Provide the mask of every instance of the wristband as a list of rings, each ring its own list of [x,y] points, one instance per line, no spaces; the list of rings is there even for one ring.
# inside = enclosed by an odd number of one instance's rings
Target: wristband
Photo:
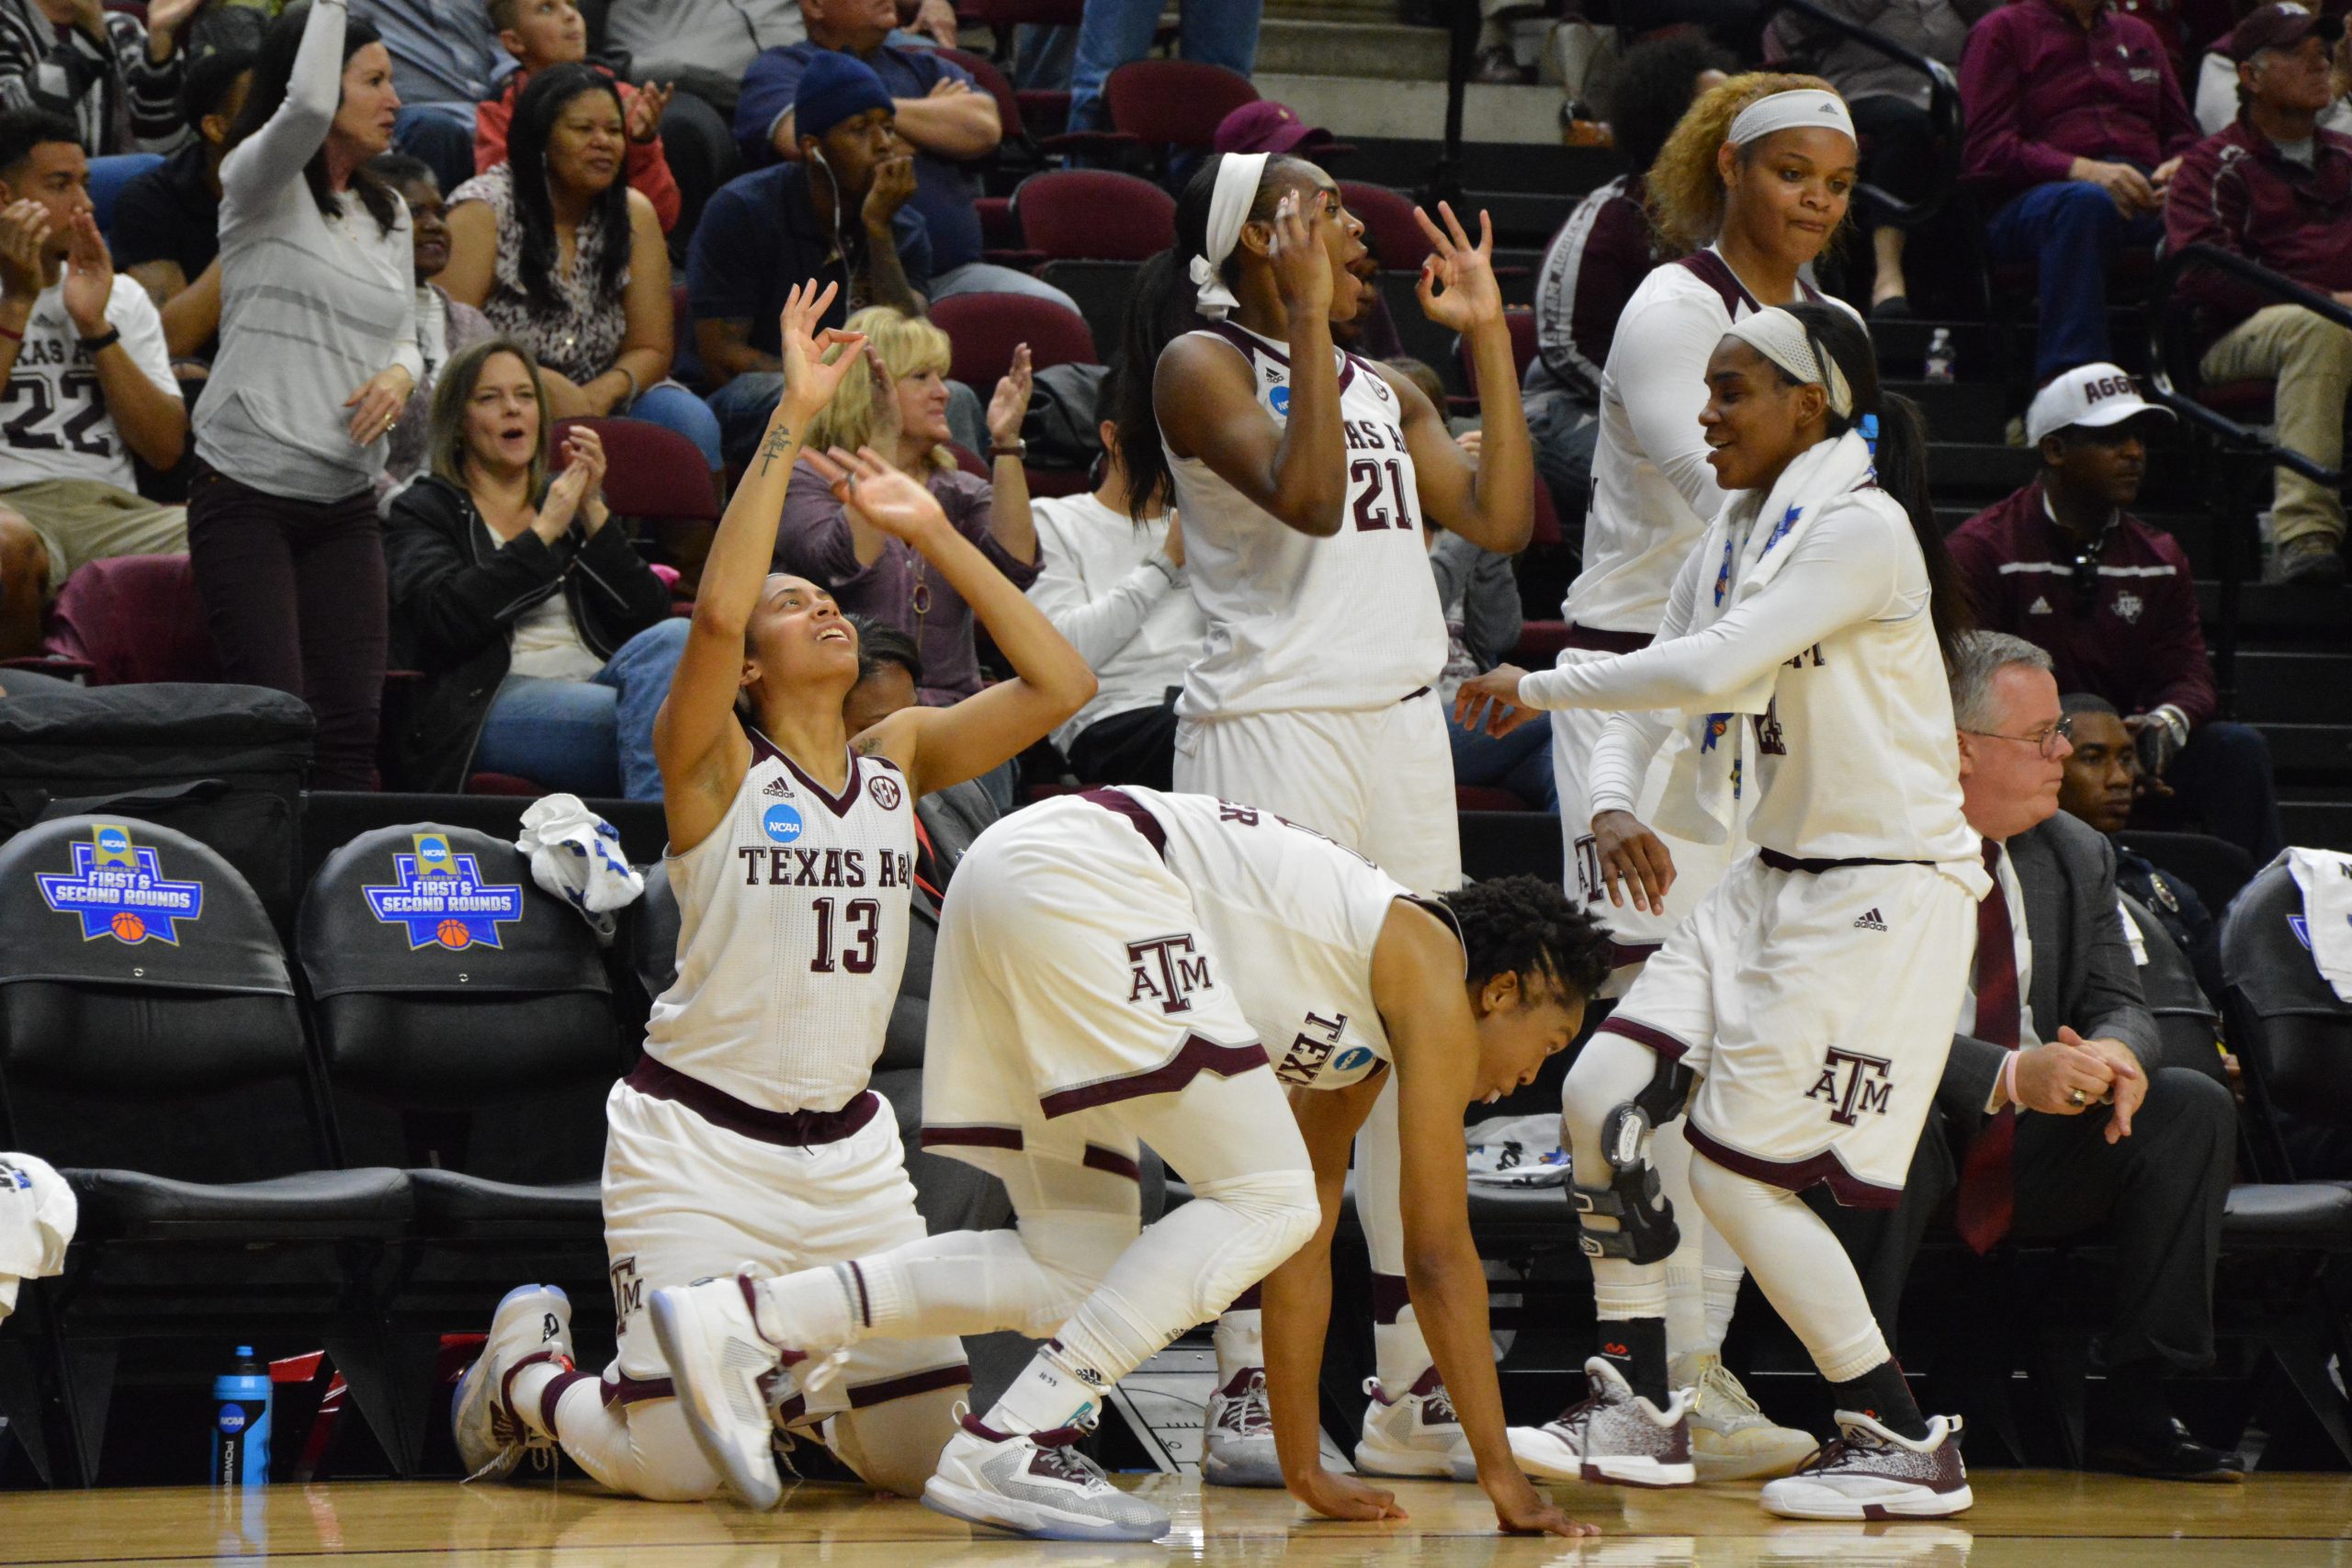
[[[992,440],[988,453],[991,458],[1011,457],[1017,459],[1025,459],[1025,439],[1017,438],[1008,444]]]
[[[1999,1076],[1998,1084],[2005,1101],[2008,1105],[2023,1109],[2018,1100],[2015,1086],[2016,1073],[2021,1054],[2019,1050],[2012,1049],[2007,1055]]]
[[[1145,563],[1159,571],[1170,587],[1179,586],[1182,583],[1182,570],[1167,558],[1163,553],[1156,552],[1146,558]]]
[[[25,341],[25,333],[20,331],[9,329],[4,325],[0,325],[0,338],[5,338],[20,344]]]
[[[110,327],[108,331],[101,336],[94,338],[82,338],[78,340],[82,347],[93,356],[120,342],[122,335],[119,327]]]

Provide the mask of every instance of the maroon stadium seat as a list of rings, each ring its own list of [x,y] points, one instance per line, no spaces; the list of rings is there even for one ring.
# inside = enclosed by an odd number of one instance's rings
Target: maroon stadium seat
[[[172,682],[211,682],[222,677],[187,555],[122,557],[88,562],[70,576],[52,607],[44,648],[49,654],[88,662],[92,685]]]
[[[1049,260],[1143,261],[1174,244],[1175,200],[1161,187],[1135,175],[1106,170],[1063,170],[1037,174],[1023,181],[1012,197],[1023,242]]]
[[[583,425],[597,433],[608,461],[602,490],[607,505],[618,515],[639,520],[716,523],[720,515],[702,454],[690,439],[665,427],[630,418],[559,419],[550,434],[550,455],[559,458],[571,428]]]
[[[1202,152],[1211,148],[1217,127],[1231,111],[1260,97],[1247,77],[1221,67],[1192,62],[1149,59],[1123,64],[1111,73],[1103,86],[1112,126],[1153,146],[1168,145]]]
[[[1415,204],[1404,195],[1387,186],[1353,181],[1342,181],[1338,184],[1346,209],[1364,225],[1364,241],[1384,271],[1417,271],[1432,249],[1415,218]]]
[[[1063,363],[1101,363],[1085,320],[1066,307],[1046,299],[1007,294],[972,293],[953,296],[933,302],[931,321],[949,336],[952,346],[951,377],[974,389],[985,401],[1012,364],[1016,346],[1027,343],[1035,371]]]

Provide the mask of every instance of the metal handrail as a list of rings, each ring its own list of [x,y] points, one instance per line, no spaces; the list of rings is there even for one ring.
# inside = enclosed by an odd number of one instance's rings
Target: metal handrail
[[[2187,389],[2198,384],[2199,378],[2189,338],[2196,314],[2193,302],[2177,298],[2177,283],[2190,270],[2202,265],[2222,272],[2270,297],[2274,302],[2300,305],[2347,330],[2352,330],[2352,308],[2245,258],[2211,244],[2199,243],[2165,255],[2153,276],[2150,298],[2158,303],[2149,311],[2151,386],[2155,400],[2214,435],[2229,449],[2260,457],[2329,488],[2341,488],[2344,476],[2207,406]]]
[[[1877,35],[1866,27],[1833,14],[1806,0],[1761,0],[1755,12],[1758,21],[1766,23],[1783,10],[1927,76],[1929,83],[1929,116],[1935,130],[1940,168],[1928,193],[1915,201],[1905,201],[1874,185],[1862,184],[1857,191],[1898,227],[1911,228],[1936,215],[1957,189],[1960,176],[1964,125],[1958,85],[1952,71],[1943,63]]]

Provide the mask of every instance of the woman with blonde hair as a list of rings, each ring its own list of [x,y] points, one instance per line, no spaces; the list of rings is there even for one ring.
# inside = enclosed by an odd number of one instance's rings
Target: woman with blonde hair
[[[898,471],[920,480],[946,513],[949,522],[1018,588],[1025,591],[1038,573],[1038,552],[1019,438],[1031,385],[1028,350],[1023,345],[987,408],[991,478],[984,481],[958,468],[947,421],[951,346],[945,333],[927,321],[877,305],[851,316],[845,330],[865,336],[870,374],[849,376],[808,434],[813,450],[874,448]],[[807,578],[831,591],[842,610],[896,626],[916,639],[925,673],[921,701],[937,706],[972,694],[981,688],[971,609],[956,589],[934,574],[918,553],[845,507],[820,479],[809,478],[787,489],[778,527],[773,568]]]
[[[1646,177],[1650,214],[1668,245],[1690,253],[1654,269],[1623,308],[1605,365],[1583,567],[1563,604],[1569,635],[1557,664],[1566,669],[1647,647],[1658,630],[1675,574],[1724,502],[1700,423],[1708,358],[1731,325],[1765,308],[1822,299],[1802,275],[1844,224],[1856,175],[1858,143],[1845,103],[1818,77],[1750,72],[1701,94],[1668,137]],[[1745,814],[1721,844],[1700,844],[1645,830],[1684,739],[1660,747],[1633,812],[1597,809],[1592,761],[1608,714],[1574,708],[1553,715],[1553,759],[1572,887],[1612,931],[1618,991],[1723,874],[1736,852]],[[1700,1224],[1690,1224],[1669,1267],[1674,1387],[1698,1390],[1690,1433],[1700,1475],[1712,1481],[1774,1472],[1800,1462],[1814,1446],[1808,1435],[1773,1426],[1747,1396],[1718,1355],[1743,1273],[1738,1259]],[[1689,1156],[1677,1125],[1658,1139],[1657,1162],[1670,1196],[1687,1180]],[[1652,874],[1670,856],[1676,876]]]

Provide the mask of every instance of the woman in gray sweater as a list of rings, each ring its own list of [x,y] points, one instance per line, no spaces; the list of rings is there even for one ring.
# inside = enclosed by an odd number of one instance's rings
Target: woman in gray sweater
[[[314,778],[323,788],[373,788],[387,630],[386,571],[372,490],[384,463],[385,438],[418,380],[410,216],[397,193],[361,165],[388,147],[398,106],[389,54],[367,23],[348,20],[345,0],[292,6],[271,27],[220,171],[221,347],[194,423],[198,465],[189,491],[189,542],[197,583],[227,678],[301,694],[319,716]]]

